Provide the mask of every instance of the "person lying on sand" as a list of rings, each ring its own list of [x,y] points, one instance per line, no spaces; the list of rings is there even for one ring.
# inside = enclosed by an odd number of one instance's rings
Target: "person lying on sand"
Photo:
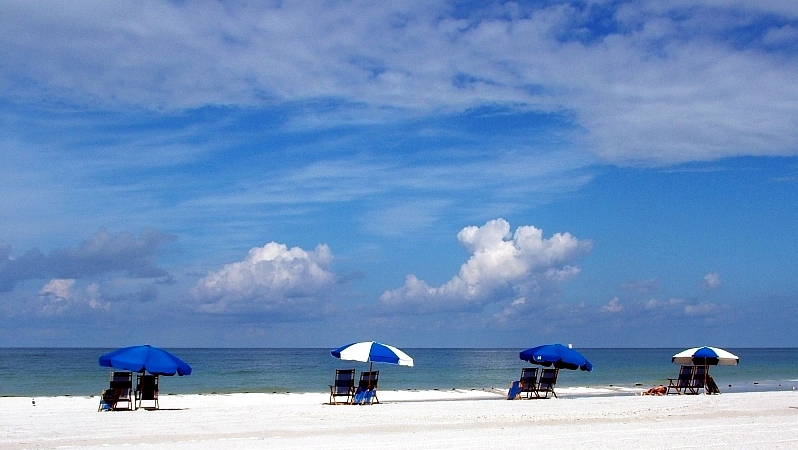
[[[660,386],[654,387],[651,388],[646,391],[643,392],[642,395],[654,395],[661,396],[666,395],[667,389],[665,386],[661,385]]]

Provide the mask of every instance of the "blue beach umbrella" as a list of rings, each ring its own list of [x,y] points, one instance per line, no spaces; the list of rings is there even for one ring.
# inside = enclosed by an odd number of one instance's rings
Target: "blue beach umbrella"
[[[548,344],[528,349],[520,352],[519,356],[521,360],[547,367],[553,366],[558,369],[563,368],[573,370],[580,369],[584,371],[591,371],[593,366],[581,353],[569,347],[559,344]]]
[[[122,348],[110,352],[99,357],[99,365],[105,367],[112,367],[118,369],[144,373],[146,371],[153,375],[166,375],[171,376],[177,374],[181,376],[191,374],[192,370],[190,366],[173,354],[161,349],[147,345],[141,345]]]
[[[372,341],[352,343],[335,349],[330,352],[332,356],[344,360],[350,360],[370,363],[370,371],[373,362],[377,362],[408,366],[413,366],[413,359],[407,354],[395,347]]]
[[[678,353],[672,357],[672,362],[677,364],[688,365],[737,365],[739,362],[739,357],[723,349],[705,346],[688,349]]]

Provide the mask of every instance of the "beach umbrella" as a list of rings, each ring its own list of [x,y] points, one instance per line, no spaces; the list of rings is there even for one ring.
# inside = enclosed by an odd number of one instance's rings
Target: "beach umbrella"
[[[373,341],[367,341],[365,342],[351,343],[335,349],[330,352],[332,356],[344,360],[350,360],[370,363],[370,372],[374,362],[378,362],[408,366],[413,366],[413,359],[405,353],[397,348],[392,346]]]
[[[723,349],[705,346],[701,347],[691,348],[675,354],[672,358],[672,362],[676,364],[689,365],[737,365],[739,362],[739,357]]]
[[[147,345],[141,345],[122,348],[110,352],[99,357],[99,365],[105,367],[112,367],[118,369],[144,373],[146,371],[153,375],[166,375],[171,376],[177,374],[181,376],[191,374],[192,370],[190,366],[173,354],[161,349]]]
[[[583,355],[569,346],[565,346],[561,344],[547,344],[525,350],[519,353],[520,359],[535,364],[541,365],[547,367],[553,366],[558,369],[563,368],[573,370],[580,369],[584,371],[592,371],[593,365]]]

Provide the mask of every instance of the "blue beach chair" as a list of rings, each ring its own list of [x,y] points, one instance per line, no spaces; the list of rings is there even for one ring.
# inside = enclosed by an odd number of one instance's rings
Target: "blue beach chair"
[[[537,387],[534,392],[537,398],[549,398],[549,393],[553,395],[556,399],[557,396],[554,390],[558,375],[559,369],[552,368],[550,369],[543,369]]]
[[[707,366],[701,365],[697,365],[694,369],[692,377],[688,388],[691,394],[699,394],[702,389],[705,389],[706,385]]]
[[[694,366],[690,365],[682,365],[677,378],[668,378],[669,384],[665,394],[671,394],[672,390],[679,394],[687,394],[691,393],[691,381],[693,376]]]
[[[510,390],[509,388],[507,399],[510,400],[514,400],[518,398],[520,394],[521,390],[520,383],[519,381],[514,381],[511,383]]]
[[[375,403],[380,404],[376,394],[378,383],[379,371],[367,371],[361,373],[359,384],[354,396],[353,404],[357,404],[362,405]]]
[[[159,391],[158,384],[158,375],[139,375],[137,378],[136,401],[136,409],[141,408],[142,406],[142,401],[149,401],[153,402],[153,406],[145,409],[159,409],[158,395]]]
[[[529,368],[523,368],[519,384],[520,386],[520,395],[526,395],[525,399],[530,399],[534,393],[538,390],[538,382],[537,378],[538,372],[538,367],[531,367]]]
[[[132,372],[120,372],[111,372],[109,386],[110,387],[102,392],[98,411],[117,410],[132,410],[134,405],[131,397],[132,391]]]
[[[330,389],[330,404],[348,404],[352,403],[355,392],[355,369],[336,369],[335,380],[333,385],[329,385]],[[343,397],[344,401],[337,400],[339,397]]]

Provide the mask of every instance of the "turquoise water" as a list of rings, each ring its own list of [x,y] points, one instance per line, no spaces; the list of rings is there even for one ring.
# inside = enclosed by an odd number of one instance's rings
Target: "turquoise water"
[[[187,348],[170,350],[192,366],[193,374],[185,377],[162,377],[160,383],[161,393],[203,394],[212,393],[264,392],[326,392],[337,368],[368,369],[368,364],[341,360],[331,357],[328,349],[208,349]],[[511,380],[518,379],[522,367],[528,364],[518,358],[519,349],[403,349],[414,358],[415,367],[402,367],[376,363],[374,368],[380,370],[380,388],[384,390],[407,389],[475,389],[506,388]],[[99,367],[97,360],[100,355],[114,349],[96,348],[0,348],[0,396],[86,396],[99,394],[108,383],[109,368]],[[671,356],[684,349],[579,349],[594,365],[593,372],[561,371],[557,387],[629,387],[667,384],[667,377],[677,377],[678,366],[670,362]],[[711,367],[711,373],[723,392],[791,389],[798,384],[798,349],[728,349],[740,357],[740,365]]]

